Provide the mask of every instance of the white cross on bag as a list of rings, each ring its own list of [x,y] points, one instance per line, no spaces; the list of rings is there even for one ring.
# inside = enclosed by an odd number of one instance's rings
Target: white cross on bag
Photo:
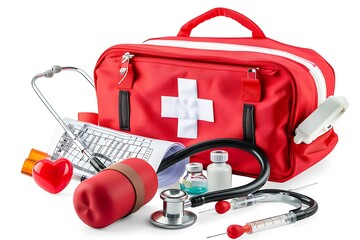
[[[187,138],[196,139],[198,134],[197,127],[197,121],[199,120],[211,122],[214,122],[213,101],[204,99],[199,99],[197,95],[197,83],[195,79],[178,78],[178,97],[162,96],[161,99],[161,117],[178,118],[178,122],[177,137],[182,138]]]

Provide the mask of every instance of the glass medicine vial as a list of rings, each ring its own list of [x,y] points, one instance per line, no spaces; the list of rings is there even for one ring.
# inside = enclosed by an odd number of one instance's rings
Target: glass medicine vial
[[[210,157],[212,163],[207,167],[208,189],[209,192],[224,189],[231,188],[232,186],[232,169],[230,165],[226,163],[228,159],[228,152],[223,150],[216,150],[211,152]]]
[[[186,168],[187,172],[183,179],[181,179],[180,184],[180,189],[184,191],[191,195],[201,194],[207,192],[207,179],[203,173],[203,165],[200,163],[187,163]]]

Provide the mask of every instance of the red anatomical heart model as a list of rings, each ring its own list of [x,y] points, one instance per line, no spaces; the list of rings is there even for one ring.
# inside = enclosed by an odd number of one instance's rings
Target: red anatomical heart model
[[[64,189],[69,183],[72,177],[73,172],[73,168],[72,163],[68,160],[64,158],[60,158],[55,161],[48,160],[48,159],[39,160],[34,166],[32,171],[32,175],[35,181],[40,187],[49,192],[54,194],[58,193]]]

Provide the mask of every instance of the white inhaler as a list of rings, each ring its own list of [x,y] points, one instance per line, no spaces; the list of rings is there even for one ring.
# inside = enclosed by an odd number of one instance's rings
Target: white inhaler
[[[210,153],[210,158],[213,163],[209,165],[208,165],[207,169],[208,187],[208,192],[213,191],[224,189],[227,189],[232,187],[232,169],[230,165],[226,163],[228,159],[228,152],[223,150],[215,150]]]

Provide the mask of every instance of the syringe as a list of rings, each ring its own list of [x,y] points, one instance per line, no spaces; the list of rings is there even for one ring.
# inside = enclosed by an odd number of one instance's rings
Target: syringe
[[[225,213],[230,210],[235,210],[253,205],[260,202],[268,202],[273,201],[275,200],[273,196],[266,195],[262,194],[249,194],[248,196],[244,197],[240,197],[231,199],[230,202],[225,200],[219,201],[215,204],[215,208],[210,209],[199,212],[200,214],[214,210],[219,214],[221,214]],[[294,199],[287,197],[287,199],[283,198],[279,200],[284,200],[290,204],[292,205],[296,204],[300,204],[299,202]],[[309,187],[313,185],[317,184],[317,182],[309,184],[293,189],[289,189],[290,192],[297,191],[301,189]]]
[[[209,238],[227,234],[230,238],[235,239],[239,237],[245,233],[250,234],[270,229],[290,224],[296,222],[296,215],[294,212],[290,211],[289,213],[276,216],[258,220],[246,223],[244,226],[238,225],[231,225],[227,228],[227,232],[206,237]]]

